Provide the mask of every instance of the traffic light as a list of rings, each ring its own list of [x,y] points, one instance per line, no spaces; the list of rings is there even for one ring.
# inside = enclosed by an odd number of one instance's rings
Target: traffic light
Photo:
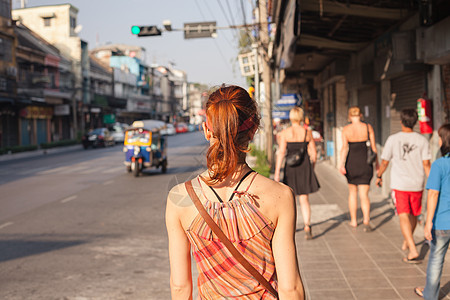
[[[131,27],[131,32],[133,35],[137,35],[138,37],[145,36],[154,36],[161,35],[161,30],[155,26],[137,26],[135,25]]]

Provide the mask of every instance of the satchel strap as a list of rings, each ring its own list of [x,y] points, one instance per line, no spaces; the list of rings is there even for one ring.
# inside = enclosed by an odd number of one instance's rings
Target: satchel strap
[[[191,180],[184,183],[190,197],[197,209],[200,214],[211,229],[239,263],[267,290],[271,293],[278,299],[278,293],[268,281],[260,274],[236,248],[223,232],[214,221],[203,206],[200,200],[196,194],[193,188]]]
[[[370,144],[370,139],[369,130],[368,123],[366,123],[367,131],[367,140]]]

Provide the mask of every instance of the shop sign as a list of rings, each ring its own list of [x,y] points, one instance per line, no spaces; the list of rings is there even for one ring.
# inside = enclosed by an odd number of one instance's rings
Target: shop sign
[[[116,119],[114,114],[108,114],[103,116],[103,123],[108,124],[112,124],[116,122]]]
[[[57,116],[65,116],[70,115],[70,106],[67,104],[63,104],[65,105],[55,105],[54,108],[54,115]]]
[[[296,94],[283,94],[281,98],[277,101],[276,105],[279,106],[297,106],[301,105],[301,95],[300,97]]]
[[[50,107],[29,106],[28,106],[20,110],[20,115],[22,118],[33,119],[51,119],[53,115],[53,109],[54,108]]]
[[[275,110],[273,111],[272,112],[272,118],[274,119],[278,119],[276,118],[284,120],[289,119],[289,112],[288,110],[284,111],[279,111]]]

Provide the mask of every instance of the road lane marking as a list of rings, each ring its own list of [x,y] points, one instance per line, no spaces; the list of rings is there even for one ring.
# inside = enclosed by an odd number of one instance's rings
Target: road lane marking
[[[110,180],[105,182],[104,181],[103,185],[108,185],[113,183],[114,181],[115,180]]]
[[[118,171],[124,170],[124,167],[122,166],[118,166],[120,167],[113,167],[103,171],[101,172],[104,174],[114,173]]]
[[[66,203],[77,198],[77,196],[75,195],[68,197],[62,200],[61,199],[61,203]]]
[[[76,167],[73,167],[69,169],[65,170],[62,171],[61,174],[69,174],[74,173],[79,171],[88,169],[90,167],[88,166],[80,166]]]
[[[31,169],[24,171],[19,171],[18,174],[21,175],[26,175],[39,172],[47,169],[47,167],[41,167],[39,168]]]
[[[38,174],[45,175],[46,175],[58,172],[63,170],[69,167],[65,166],[63,167],[61,167],[50,169],[46,171],[39,172]]]
[[[105,168],[103,167],[98,167],[96,168],[90,168],[85,171],[79,172],[79,174],[91,174],[95,172],[99,172],[101,170]]]
[[[13,222],[6,222],[8,223],[3,223],[5,224],[0,225],[0,229],[2,229],[13,224]]]

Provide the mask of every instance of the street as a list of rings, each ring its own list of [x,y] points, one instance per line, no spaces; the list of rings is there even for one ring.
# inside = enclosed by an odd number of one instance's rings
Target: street
[[[164,221],[165,202],[168,190],[175,184],[185,180],[201,168],[203,153],[207,145],[200,132],[169,136],[168,173],[162,174],[160,169],[149,169],[137,179],[126,172],[123,162],[124,156],[121,145],[103,149],[78,150],[69,152],[0,163],[0,299],[170,299],[169,268],[166,233]]]

